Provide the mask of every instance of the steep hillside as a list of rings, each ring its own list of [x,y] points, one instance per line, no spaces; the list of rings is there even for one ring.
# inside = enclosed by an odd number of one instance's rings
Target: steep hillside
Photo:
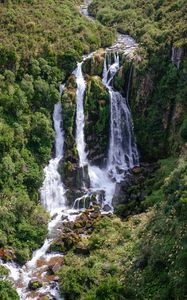
[[[129,34],[135,38],[139,44],[139,59],[135,66],[132,82],[132,87],[131,94],[129,99],[133,113],[135,129],[138,144],[143,160],[154,160],[180,151],[181,146],[187,138],[186,133],[186,125],[187,111],[186,102],[187,96],[186,83],[187,61],[186,53],[187,51],[187,29],[186,24],[187,10],[186,1],[169,1],[165,0],[161,1],[128,1],[124,0],[114,1],[108,1],[94,0],[89,8],[90,13],[98,19],[104,25],[116,28],[120,32]]]

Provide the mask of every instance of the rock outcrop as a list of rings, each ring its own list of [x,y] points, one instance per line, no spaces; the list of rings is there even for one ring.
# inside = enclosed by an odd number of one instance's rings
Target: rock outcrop
[[[104,164],[107,156],[108,143],[109,139],[110,110],[109,94],[107,90],[103,84],[101,78],[97,76],[92,76],[88,78],[86,91],[85,98],[85,139],[87,147],[88,157],[89,161],[95,165],[99,165]]]
[[[59,171],[62,177],[64,183],[68,190],[67,193],[67,198],[70,204],[72,204],[72,201],[79,195],[81,195],[81,171],[79,168],[78,153],[76,148],[75,135],[75,129],[76,107],[76,81],[74,75],[71,75],[68,80],[61,99],[62,103],[63,121],[63,127],[65,136],[64,149],[64,156],[60,163],[59,167]]]

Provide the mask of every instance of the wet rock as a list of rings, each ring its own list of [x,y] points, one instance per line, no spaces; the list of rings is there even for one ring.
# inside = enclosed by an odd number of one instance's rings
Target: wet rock
[[[58,215],[56,212],[51,218],[51,220],[54,220]]]
[[[32,281],[31,279],[28,285],[28,288],[31,290],[36,290],[42,287],[42,285],[43,285],[41,281],[32,279]]]
[[[101,205],[97,203],[92,206],[94,210],[94,212],[100,212],[101,208]]]
[[[105,204],[103,208],[103,211],[108,212],[112,211],[111,210],[111,206],[107,204]]]
[[[118,52],[123,54],[127,60],[131,60],[129,61],[135,60],[136,56],[136,53],[135,53],[138,47],[138,46],[135,40],[131,37],[127,35],[123,34],[124,33],[122,29],[123,28],[118,28],[118,32],[119,32],[117,40],[115,44],[109,48],[108,49],[112,51]]]
[[[135,166],[132,170],[133,174],[136,174],[134,175],[139,174],[142,172],[142,171],[141,167],[137,166]]]
[[[74,222],[70,221],[66,222],[64,222],[63,225],[65,228],[68,228],[72,230],[74,227]]]
[[[90,180],[88,170],[88,165],[87,165],[82,168],[81,169],[81,182],[84,182],[84,184],[86,188],[90,188]]]
[[[61,267],[61,264],[54,264],[56,265],[52,265],[48,267],[47,272],[48,275],[54,275],[58,272]]]
[[[80,240],[80,239],[79,235],[74,232],[70,232],[68,233],[64,233],[59,237],[55,240],[54,240],[49,249],[50,252],[56,252],[65,253],[75,247],[75,246]]]
[[[63,229],[63,232],[66,233],[71,233],[72,231],[73,230],[67,227],[65,227],[63,228],[61,228],[61,232],[62,230]]]
[[[67,221],[68,220],[68,216],[62,215],[61,220],[63,221]]]
[[[94,212],[90,214],[90,218],[92,219],[96,219],[100,217],[101,213],[96,211],[94,211]]]
[[[184,52],[182,47],[172,47],[172,55],[171,60],[173,64],[177,66],[178,70],[179,69],[181,61],[182,61],[183,55]]]
[[[105,191],[103,190],[101,190],[97,192],[97,198],[99,203],[102,204],[105,198]],[[97,202],[97,201],[97,199],[95,205],[99,204]],[[94,201],[93,204],[94,206]]]

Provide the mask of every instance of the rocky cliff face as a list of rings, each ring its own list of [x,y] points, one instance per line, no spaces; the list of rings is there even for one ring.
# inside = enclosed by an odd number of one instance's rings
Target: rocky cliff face
[[[138,146],[141,156],[141,160],[148,161],[156,160],[158,159],[179,151],[184,142],[184,139],[180,133],[183,126],[186,128],[186,125],[183,125],[185,119],[186,111],[186,105],[184,100],[181,96],[184,92],[185,81],[184,74],[186,71],[186,60],[185,56],[181,56],[183,52],[179,51],[181,55],[176,54],[172,64],[169,57],[167,61],[161,62],[159,57],[155,57],[155,65],[150,66],[144,70],[141,69],[141,65],[135,63],[133,71],[129,101],[132,111]]]
[[[60,162],[59,171],[62,177],[62,179],[66,187],[71,187],[71,190],[67,190],[67,197],[70,202],[74,197],[75,194],[77,194],[81,187],[81,180],[80,176],[81,173],[79,169],[78,159],[78,155],[76,147],[75,138],[75,128],[76,106],[76,81],[74,75],[71,75],[68,80],[61,99],[62,104],[63,120],[63,127],[65,136],[64,149],[64,156],[62,161]]]

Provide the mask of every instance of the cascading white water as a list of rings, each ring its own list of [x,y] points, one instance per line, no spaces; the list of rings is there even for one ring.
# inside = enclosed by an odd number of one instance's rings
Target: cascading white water
[[[48,166],[45,167],[44,172],[45,177],[41,191],[41,203],[44,205],[52,217],[55,213],[55,217],[49,222],[48,227],[48,235],[50,235],[55,226],[60,222],[63,211],[66,207],[65,189],[61,180],[61,177],[58,171],[59,162],[63,158],[63,154],[64,136],[62,128],[62,110],[60,102],[55,105],[54,110],[53,117],[55,132],[55,158],[50,159]],[[42,247],[33,253],[32,259],[22,268],[20,268],[14,263],[1,264],[5,266],[9,269],[10,273],[9,277],[13,280],[16,287],[18,284],[17,291],[21,300],[28,300],[34,298],[29,296],[29,292],[27,288],[30,280],[38,277],[36,276],[41,276],[40,271],[42,272],[42,268],[45,267],[45,262],[41,269],[37,265],[37,261],[42,258],[44,262],[48,260],[50,255],[51,259],[58,254],[47,254],[46,253],[53,239],[46,239]],[[64,300],[60,296],[57,287],[50,287],[49,285],[45,285],[40,289],[40,293],[47,293],[54,297],[57,300]],[[64,85],[60,86],[60,96],[63,91]],[[59,253],[58,257],[62,256]]]
[[[86,85],[82,72],[82,64],[83,62],[77,64],[77,68],[74,73],[76,77],[77,88],[76,97],[77,101],[76,118],[76,141],[77,149],[79,156],[79,166],[83,168],[84,166],[88,164],[87,155],[85,149],[86,143],[85,145],[84,134],[84,95],[86,87]]]
[[[107,65],[107,56],[106,54],[104,65],[103,78],[103,82],[107,88],[109,92],[110,96],[110,120],[111,118],[110,127],[110,140],[108,156],[108,162],[107,167],[108,171],[115,180],[119,183],[124,177],[124,171],[130,169],[139,164],[139,158],[137,148],[135,141],[133,130],[133,123],[131,113],[129,109],[127,101],[120,93],[114,90],[111,83],[115,75],[120,67],[119,59],[119,55],[114,54],[114,61],[111,65],[109,61],[108,66]],[[126,94],[129,95],[129,89]],[[128,90],[130,86],[128,82]]]
[[[79,166],[81,167],[88,166],[88,172],[90,180],[91,189],[89,190],[93,193],[97,193],[101,191],[105,193],[103,205],[108,203],[112,208],[112,201],[115,191],[116,182],[119,182],[123,180],[125,171],[139,164],[138,154],[133,131],[133,124],[131,115],[127,101],[120,93],[114,90],[111,83],[115,75],[118,71],[120,67],[119,54],[114,54],[114,61],[112,64],[110,59],[107,66],[107,54],[104,62],[103,81],[109,92],[110,96],[111,119],[110,126],[110,137],[108,158],[107,167],[104,169],[91,165],[90,164],[87,158],[87,154],[85,150],[84,124],[84,97],[86,86],[82,71],[82,63],[78,63],[76,71],[74,73],[76,77],[77,87],[77,103],[76,126],[76,143],[79,156]],[[84,201],[84,196],[76,200],[76,202],[80,200],[80,199]],[[128,90],[130,86],[130,81],[128,84]]]
[[[91,184],[90,193],[97,193],[100,191],[105,191],[105,200],[103,204],[108,204],[111,206],[113,197],[115,190],[115,184],[110,178],[105,170],[98,167],[90,165],[90,164],[87,158],[87,154],[85,150],[85,146],[86,146],[85,142],[84,131],[85,122],[84,117],[84,97],[86,86],[82,71],[82,63],[78,63],[77,68],[74,73],[76,77],[77,89],[76,97],[77,101],[76,125],[76,142],[79,158],[79,166],[81,167],[88,166],[88,173],[90,180],[90,186]],[[80,198],[84,201],[84,197]]]
[[[62,129],[62,123],[61,104],[60,102],[55,105],[54,110],[53,117],[55,132],[55,158],[51,159],[48,165],[44,170],[45,177],[41,191],[41,202],[51,214],[58,213],[60,208],[61,209],[64,207],[66,202],[65,193],[64,187],[58,170],[59,163],[63,156],[63,152],[64,136]]]

